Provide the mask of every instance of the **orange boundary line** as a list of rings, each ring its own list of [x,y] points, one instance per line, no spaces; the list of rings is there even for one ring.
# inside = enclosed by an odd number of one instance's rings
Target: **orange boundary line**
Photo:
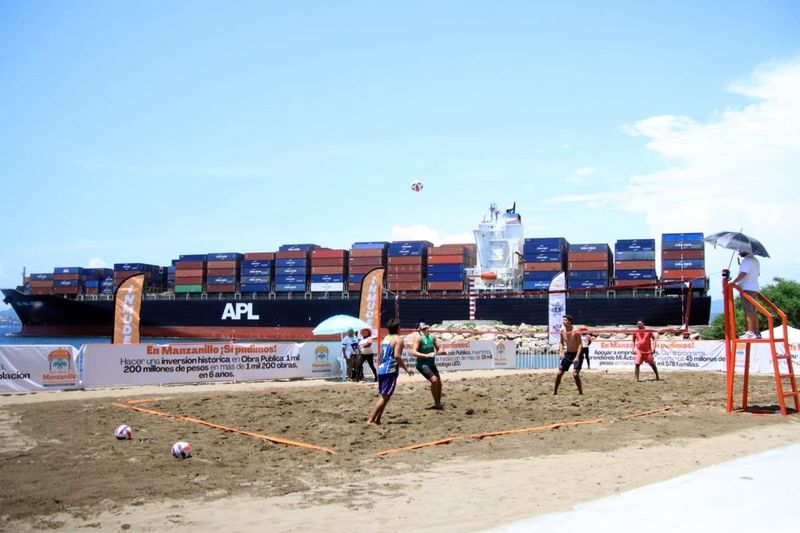
[[[625,416],[620,418],[620,420],[626,420],[638,417],[640,417],[667,411],[671,410],[675,407],[671,406],[655,409],[648,411]]]
[[[449,437],[444,439],[411,445],[404,447],[384,450],[377,453],[378,456],[385,456],[391,454],[444,444],[448,444],[456,440],[477,439],[481,439],[489,437],[506,435],[516,433],[522,433],[552,429],[556,429],[563,426],[574,426],[588,424],[602,423],[603,419],[596,419],[582,421],[555,423],[542,426],[498,431],[497,432],[473,434],[461,436]]]
[[[321,451],[331,455],[337,454],[334,450],[310,444],[293,441],[256,433],[216,424],[195,418],[172,414],[130,405],[126,403],[112,403],[115,407],[131,409],[135,411],[199,424],[212,428],[253,437],[279,444],[298,447],[313,450]]]

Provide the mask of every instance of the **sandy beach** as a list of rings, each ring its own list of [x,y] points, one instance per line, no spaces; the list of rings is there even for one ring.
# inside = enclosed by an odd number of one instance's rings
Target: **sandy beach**
[[[574,505],[738,457],[800,440],[800,417],[724,413],[724,374],[664,372],[660,382],[643,370],[644,381],[635,383],[631,372],[607,373],[584,371],[584,396],[578,395],[570,375],[566,374],[558,396],[552,396],[553,371],[476,371],[444,374],[444,412],[425,409],[432,404],[426,381],[418,376],[402,378],[380,426],[366,426],[365,419],[378,394],[373,383],[351,384],[324,380],[96,390],[0,396],[0,529],[12,531],[51,529],[241,531],[257,528],[278,531],[476,531],[539,514],[567,510]],[[751,404],[774,405],[774,382],[768,376],[751,379]],[[192,443],[194,457],[180,461],[169,455],[170,446],[179,439]],[[122,422],[133,427],[133,440],[117,441],[112,432]],[[449,443],[413,449],[403,449],[444,438]]]

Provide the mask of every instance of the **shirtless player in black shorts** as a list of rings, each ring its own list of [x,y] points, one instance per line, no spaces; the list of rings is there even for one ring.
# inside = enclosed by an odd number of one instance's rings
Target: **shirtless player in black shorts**
[[[583,358],[580,353],[581,347],[581,334],[573,329],[573,318],[569,315],[563,317],[563,327],[560,334],[559,355],[564,357],[562,357],[556,377],[553,395],[557,395],[559,386],[564,373],[574,364],[574,370],[573,375],[579,394],[582,394],[582,386],[579,374],[582,366]]]

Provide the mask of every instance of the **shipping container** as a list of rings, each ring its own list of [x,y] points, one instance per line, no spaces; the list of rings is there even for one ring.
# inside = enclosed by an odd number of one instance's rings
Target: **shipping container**
[[[434,256],[428,255],[428,265],[445,264],[458,264],[471,266],[471,262],[469,256],[459,255],[442,255]]]
[[[179,256],[179,261],[204,262],[208,261],[207,260],[207,254],[183,254]]]
[[[205,277],[205,270],[201,269],[187,269],[183,270],[175,270],[175,279],[179,279],[185,277]]]
[[[345,288],[345,284],[342,282],[330,282],[326,283],[320,282],[312,282],[310,285],[310,292],[344,292]]]
[[[566,270],[564,267],[564,263],[560,262],[533,262],[529,263],[523,263],[523,271],[529,272],[530,271],[545,271],[549,272],[558,271],[562,271]]]
[[[246,259],[241,261],[240,265],[242,269],[248,269],[252,268],[263,269],[271,269],[273,266],[273,260],[257,259]]]
[[[237,276],[209,276],[207,279],[207,285],[234,285],[237,281]]]
[[[617,261],[640,260],[655,260],[656,252],[652,250],[648,251],[616,251],[613,258]]]
[[[570,261],[568,264],[568,270],[595,270],[610,269],[610,264],[608,260],[603,261]]]
[[[241,268],[240,271],[241,276],[259,276],[270,277],[273,271],[269,268]]]
[[[435,273],[459,273],[463,274],[465,271],[464,265],[458,264],[432,264],[434,265],[429,265],[427,270],[429,275]]]
[[[708,278],[700,278],[700,279],[686,280],[685,282],[681,280],[665,279],[661,280],[664,285],[662,285],[662,288],[667,289],[681,289],[685,288],[687,282],[690,284],[692,289],[700,289],[704,290],[707,289]],[[670,284],[668,283],[675,281],[675,284]]]
[[[269,292],[270,286],[268,282],[264,283],[245,283],[243,282],[240,287],[240,293],[262,293]]]
[[[207,271],[207,277],[216,276],[238,276],[240,270],[236,268],[220,268],[210,269],[210,267]]]
[[[614,276],[616,279],[623,280],[635,280],[639,279],[644,280],[657,280],[657,272],[653,269],[632,269],[630,270],[616,270]]]
[[[305,283],[287,283],[277,284],[276,282],[275,289],[276,292],[306,292],[306,287]]]
[[[305,284],[306,280],[306,276],[302,276],[280,275],[282,276],[275,275],[275,281],[276,285]]]
[[[390,242],[378,241],[373,242],[358,242],[354,243],[351,247],[352,250],[372,250],[376,249],[380,250],[384,250],[389,247]]]
[[[349,261],[349,265],[354,266],[386,266],[386,260],[381,258],[373,257],[351,257]]]
[[[529,281],[523,281],[523,290],[527,291],[536,290],[534,291],[549,290],[550,281],[540,280],[533,280]]]
[[[58,267],[54,269],[53,274],[83,274],[83,267]]]
[[[206,267],[206,263],[201,261],[188,261],[178,260],[174,265],[176,271],[185,270],[192,270],[203,269]]]
[[[203,292],[203,284],[176,284],[173,289],[176,294],[183,293],[199,293]]]
[[[228,269],[226,268],[234,269],[239,267],[239,261],[224,261],[220,260],[216,261],[211,261],[209,260],[206,265],[208,269]]]
[[[536,271],[528,271],[523,273],[523,281],[545,281],[549,284],[558,274],[558,272]]]
[[[689,279],[705,277],[705,269],[670,269],[668,270],[662,270],[662,278],[667,279]]]
[[[241,285],[252,285],[263,284],[268,285],[270,282],[270,278],[267,276],[243,276],[241,279]]]
[[[343,274],[321,274],[317,275],[311,275],[310,283],[343,283],[345,278]]]
[[[396,242],[392,242],[388,248],[388,256],[426,256],[428,247],[432,246],[431,242],[423,241],[400,241]]]
[[[360,258],[365,257],[382,258],[386,257],[386,249],[350,249],[349,256],[351,259],[355,257]]]
[[[705,269],[705,263],[704,259],[662,259],[662,270],[679,269]]]
[[[315,244],[285,244],[280,246],[279,247],[279,253],[286,252],[299,252],[297,251],[306,252],[310,252],[320,248],[320,246]]]
[[[616,261],[614,265],[617,270],[634,270],[651,269],[655,269],[655,260],[649,261]]]
[[[423,278],[421,274],[417,273],[391,273],[387,275],[387,282],[421,282]]]
[[[661,255],[662,259],[668,259],[672,260],[683,259],[705,259],[704,250],[663,250]]]
[[[275,276],[285,276],[289,275],[298,276],[304,276],[308,273],[307,268],[303,267],[280,267],[275,269]]]
[[[568,241],[562,237],[557,238],[532,238],[524,239],[523,248],[523,253],[526,254],[553,253],[563,253],[567,251],[569,247]]]
[[[586,243],[582,244],[571,244],[567,247],[569,252],[571,257],[573,253],[600,253],[607,255],[611,253],[610,246],[606,243]]]
[[[523,256],[523,260],[527,263],[536,262],[555,262],[566,263],[567,259],[567,254],[563,252],[544,252],[530,253],[526,252]]]
[[[275,258],[275,252],[249,252],[244,254],[244,260],[264,260],[273,261]]]
[[[365,274],[353,274],[351,273],[348,277],[348,282],[351,283],[359,283],[359,285],[365,276]]]
[[[358,274],[363,275],[377,268],[386,268],[382,266],[371,266],[352,266],[348,269],[348,273],[353,274]],[[418,266],[414,268],[420,268]]]
[[[622,252],[655,252],[655,239],[623,239],[621,240],[617,240],[615,244],[615,253]],[[622,260],[618,256],[616,260]]]
[[[423,256],[388,256],[388,266],[403,265],[423,265]]]
[[[206,292],[211,293],[233,293],[237,292],[237,286],[234,284],[229,284],[225,285],[222,284],[206,285]]]
[[[424,272],[421,265],[390,265],[387,269],[386,273],[419,273],[421,276]]]
[[[231,261],[238,262],[243,259],[243,253],[230,252],[228,253],[211,253],[207,254],[207,262],[226,261]]]
[[[298,267],[305,268],[308,266],[308,262],[306,259],[290,258],[282,258],[276,260],[275,268]]]
[[[345,268],[341,266],[317,266],[319,267],[312,266],[310,270],[310,275],[335,274],[346,274],[347,272]]]
[[[435,281],[449,282],[460,281],[464,281],[465,277],[463,272],[430,272],[429,270],[427,277],[428,282]]]
[[[632,280],[614,279],[614,287],[632,287],[644,285],[652,285],[657,282],[657,280],[651,279],[640,279]],[[648,288],[655,288],[655,286],[651,286],[653,287]]]
[[[298,251],[287,251],[283,252],[276,252],[276,261],[279,262],[282,260],[292,259],[299,260],[304,260],[304,261],[308,259],[308,252]]]
[[[568,281],[568,289],[581,289],[604,288],[609,287],[608,280],[602,279],[571,278]]]
[[[613,256],[610,251],[604,252],[576,252],[570,251],[568,254],[568,261],[573,262],[591,262],[602,261],[609,262],[612,260]]]
[[[53,274],[51,273],[37,273],[33,274],[30,274],[29,279],[32,280],[42,281],[43,280],[52,280],[53,278]]]
[[[393,291],[401,291],[420,292],[422,289],[422,282],[387,282],[387,289]]]
[[[311,253],[312,262],[316,259],[340,259],[344,260],[347,256],[347,251],[342,249],[332,249],[320,248],[322,249],[313,250]]]
[[[344,258],[312,258],[310,263],[312,267],[316,266],[321,267],[330,267],[335,266],[342,267],[347,264],[347,260]]]
[[[443,281],[428,281],[428,291],[455,291],[460,292],[464,291],[464,281],[455,281],[451,282]]]
[[[568,279],[583,279],[602,280],[606,280],[612,277],[607,270],[596,270],[594,271],[571,271],[567,273]]]

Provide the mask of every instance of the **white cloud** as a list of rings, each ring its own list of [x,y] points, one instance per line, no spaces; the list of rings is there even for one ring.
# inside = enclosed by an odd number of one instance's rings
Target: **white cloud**
[[[473,243],[475,238],[471,232],[450,233],[441,232],[426,225],[419,224],[410,226],[392,226],[390,239],[393,241],[408,241],[425,240],[431,242],[435,245],[450,244]]]
[[[578,185],[586,185],[591,181],[587,178],[598,171],[594,168],[589,166],[585,166],[575,170],[572,175],[566,177],[565,180],[566,182]]]
[[[800,253],[796,252],[800,236],[797,219],[800,209],[800,66],[799,57],[790,61],[760,66],[747,80],[729,86],[730,91],[754,99],[749,105],[721,110],[705,123],[690,117],[675,115],[654,116],[623,127],[624,132],[647,139],[646,147],[664,159],[664,168],[654,172],[634,175],[616,190],[602,194],[562,196],[554,200],[563,203],[577,203],[631,212],[644,216],[652,235],[678,231],[702,231],[708,234],[719,230],[742,230],[760,239],[774,258],[762,261],[762,282],[769,282],[774,275],[800,279]],[[707,271],[712,272],[715,266],[709,264]]]
[[[5,271],[5,269],[3,263],[0,263],[0,280],[4,280],[8,279],[8,277]]]
[[[103,259],[99,258],[91,258],[88,262],[88,267],[91,268],[104,268],[106,267],[106,263]]]

